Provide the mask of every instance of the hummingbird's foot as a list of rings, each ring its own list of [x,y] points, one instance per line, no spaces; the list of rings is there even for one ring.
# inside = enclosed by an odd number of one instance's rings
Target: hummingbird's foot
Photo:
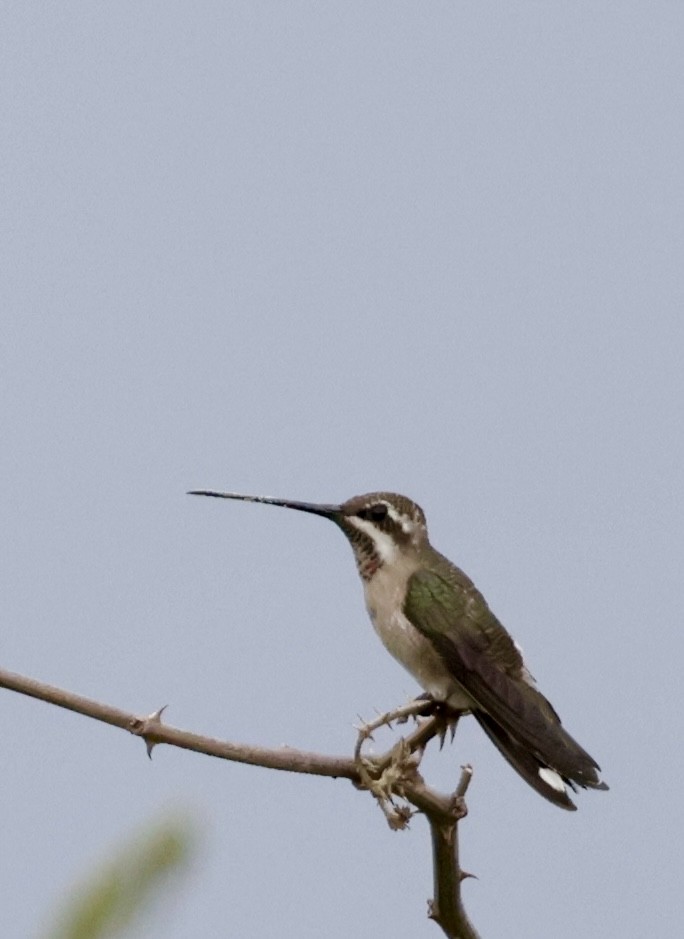
[[[427,691],[412,700],[409,704],[410,712],[404,715],[397,717],[397,723],[403,724],[407,722],[410,717],[418,718],[419,717],[430,717],[434,712],[435,700]]]
[[[453,743],[459,719],[464,712],[451,707],[444,702],[429,697],[426,714],[433,717],[437,722],[437,734],[440,742],[439,747],[442,751],[448,733],[450,739],[450,743]]]
[[[450,734],[450,742],[453,742],[459,718],[465,711],[457,710],[432,696],[427,691],[418,696],[406,707],[411,709],[407,714],[396,718],[397,723],[406,723],[409,717],[433,717],[438,723],[436,734],[440,740],[440,751],[443,747],[447,734]]]
[[[409,716],[418,717],[434,717],[439,723],[437,734],[440,739],[440,750],[442,750],[447,734],[450,734],[450,742],[453,742],[459,718],[465,712],[451,707],[444,702],[434,698],[429,692],[424,692],[411,702],[409,715],[397,717],[397,723],[406,723]]]

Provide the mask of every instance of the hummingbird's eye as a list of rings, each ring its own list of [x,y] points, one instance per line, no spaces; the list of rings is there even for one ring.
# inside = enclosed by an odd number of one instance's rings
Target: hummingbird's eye
[[[367,508],[363,509],[358,512],[359,517],[376,522],[381,522],[387,518],[388,512],[387,506],[382,503],[378,503]]]

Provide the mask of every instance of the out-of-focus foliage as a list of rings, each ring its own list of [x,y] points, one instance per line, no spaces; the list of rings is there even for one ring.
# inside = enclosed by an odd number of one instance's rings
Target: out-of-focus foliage
[[[195,829],[186,818],[170,817],[142,830],[126,843],[114,857],[106,861],[91,875],[73,887],[53,929],[46,932],[46,939],[106,939],[134,935],[136,921],[155,899],[163,896],[171,883],[188,868],[196,841]]]

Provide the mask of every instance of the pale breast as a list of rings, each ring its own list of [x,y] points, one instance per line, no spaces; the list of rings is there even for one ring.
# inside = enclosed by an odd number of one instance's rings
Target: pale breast
[[[441,659],[427,639],[415,628],[404,614],[402,608],[408,574],[405,579],[396,576],[396,569],[390,577],[382,568],[365,586],[366,604],[373,626],[387,650],[418,682],[424,690],[437,700],[448,701],[453,708],[465,709],[471,707],[472,701],[449,673]]]

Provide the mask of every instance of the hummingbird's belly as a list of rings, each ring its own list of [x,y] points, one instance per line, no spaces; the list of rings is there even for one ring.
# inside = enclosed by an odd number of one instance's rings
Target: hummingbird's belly
[[[418,682],[435,700],[447,702],[451,707],[461,710],[470,709],[474,702],[448,671],[442,660],[429,642],[412,624],[400,609],[395,608],[392,612],[368,605],[369,614],[375,630],[388,651]]]

